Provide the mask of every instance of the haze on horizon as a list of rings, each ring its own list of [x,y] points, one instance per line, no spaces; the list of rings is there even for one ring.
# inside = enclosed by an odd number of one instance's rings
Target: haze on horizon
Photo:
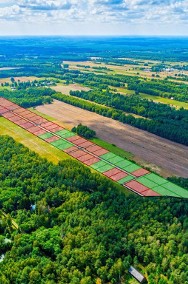
[[[0,0],[0,35],[90,35],[183,35],[188,35],[188,0],[78,0],[19,0],[15,1],[9,0]]]

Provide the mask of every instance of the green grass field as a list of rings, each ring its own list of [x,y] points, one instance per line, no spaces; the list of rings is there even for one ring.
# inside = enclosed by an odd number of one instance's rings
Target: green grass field
[[[42,157],[47,159],[47,160],[52,162],[56,164],[60,161],[66,159],[71,159],[71,157],[67,154],[62,151],[57,149],[51,145],[42,140],[18,126],[2,117],[0,117],[0,135],[6,135],[10,136],[15,140],[18,142],[22,143],[22,144],[38,154]]]
[[[116,87],[110,86],[110,89],[113,90],[111,91],[116,90],[115,93],[120,93],[126,95],[134,95],[135,93],[136,92],[132,90],[128,90],[128,89],[124,87],[125,88],[121,87]]]
[[[188,103],[182,102],[176,100],[172,100],[167,98],[157,97],[159,96],[153,96],[145,94],[141,94],[141,97],[147,99],[155,101],[153,102],[158,102],[172,106],[176,107],[174,108],[179,108],[183,107],[184,109],[188,109]]]

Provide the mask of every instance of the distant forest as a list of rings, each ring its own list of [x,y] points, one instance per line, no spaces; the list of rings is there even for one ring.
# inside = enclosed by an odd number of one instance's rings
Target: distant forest
[[[169,61],[188,61],[188,38],[184,37],[90,37],[84,36],[86,37],[0,37],[0,53],[1,57],[0,60],[1,64],[8,62],[12,59],[12,65],[16,62],[20,64],[28,64],[28,59],[33,59],[38,62],[40,60],[50,60],[55,62],[60,59],[63,60],[69,60],[84,61],[91,57],[99,57],[106,58],[106,60],[111,62],[116,58],[130,58]],[[118,61],[115,62],[117,65]]]

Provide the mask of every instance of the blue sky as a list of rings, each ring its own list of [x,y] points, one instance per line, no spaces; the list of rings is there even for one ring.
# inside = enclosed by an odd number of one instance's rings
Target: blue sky
[[[188,0],[19,0],[15,1],[9,0],[0,0],[0,35],[89,35],[176,35],[188,35]]]

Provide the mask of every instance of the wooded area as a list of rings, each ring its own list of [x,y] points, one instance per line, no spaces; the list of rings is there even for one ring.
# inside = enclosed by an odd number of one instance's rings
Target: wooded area
[[[188,275],[188,237],[187,233],[188,225],[188,204],[182,201],[173,199],[155,199],[149,200],[131,195],[127,197],[118,191],[110,181],[98,174],[91,173],[89,169],[79,163],[72,160],[68,160],[61,162],[56,166],[41,158],[10,138],[0,136],[0,212],[5,212],[7,217],[1,217],[0,255],[5,253],[5,257],[0,264],[0,282],[7,284],[12,283],[46,283],[50,284],[61,283],[81,284],[104,283],[125,283],[129,280],[128,269],[130,265],[136,266],[140,264],[144,267],[150,283],[168,284],[179,284],[186,283]],[[18,225],[18,229],[12,226],[12,219]]]

